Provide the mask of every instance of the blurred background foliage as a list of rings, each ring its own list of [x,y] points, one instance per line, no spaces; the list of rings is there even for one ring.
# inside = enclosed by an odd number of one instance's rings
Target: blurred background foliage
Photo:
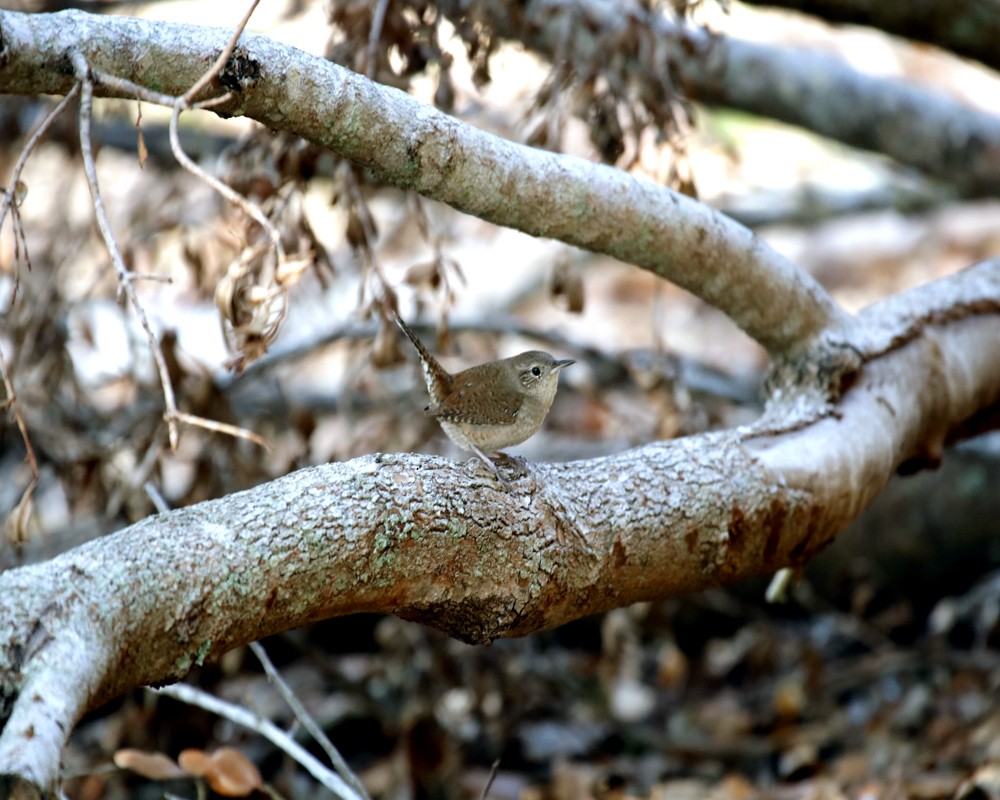
[[[162,394],[145,338],[119,296],[117,279],[95,227],[72,113],[65,113],[27,164],[18,230],[8,221],[0,235],[0,346],[7,382],[0,428],[0,569],[45,558],[153,513],[156,496],[175,508],[251,486],[304,466],[379,451],[413,450],[464,458],[420,411],[426,401],[418,367],[376,308],[388,293],[447,366],[459,367],[537,347],[575,360],[543,432],[515,451],[537,461],[585,458],[656,440],[739,424],[756,416],[764,353],[717,311],[647,273],[611,260],[493,226],[383,184],[334,155],[249,122],[188,112],[181,133],[186,152],[264,208],[303,267],[282,286],[280,324],[266,341],[249,341],[217,301],[218,287],[260,233],[250,221],[176,164],[166,140],[166,112],[123,100],[97,103],[98,171],[111,219],[157,333],[181,411],[255,431],[269,447],[184,425],[176,452],[167,444]],[[478,798],[495,758],[502,759],[490,798],[747,797],[1000,797],[1000,543],[1000,462],[996,437],[986,436],[948,453],[941,470],[899,480],[805,572],[784,605],[766,606],[761,583],[622,609],[522,640],[475,649],[395,618],[361,616],[327,621],[265,642],[282,672],[377,798]],[[985,116],[1000,113],[1000,82],[991,67],[868,27],[830,26],[837,3],[803,3],[799,13],[717,2],[300,1],[263,3],[249,27],[328,58],[507,138],[604,162],[691,195],[739,219],[818,278],[851,311],[1000,251],[1000,204],[970,189],[974,175],[948,180],[730,105],[701,103],[689,76],[694,53],[647,22],[652,18],[780,49],[791,46],[839,59],[848,70],[947,96]],[[66,754],[73,798],[195,796],[190,782],[158,783],[101,767],[124,746],[176,754],[186,747],[238,746],[283,797],[320,797],[309,776],[257,737],[172,700],[137,691],[85,719]],[[283,725],[292,719],[251,656],[239,649],[190,680]],[[83,9],[232,27],[243,11],[240,3],[80,2]],[[7,175],[49,100],[5,97],[0,100],[0,174]],[[41,12],[75,4],[30,0],[3,6]]]

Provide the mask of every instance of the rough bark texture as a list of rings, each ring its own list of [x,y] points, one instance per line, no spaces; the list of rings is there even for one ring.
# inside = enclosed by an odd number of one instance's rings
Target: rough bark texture
[[[137,685],[171,681],[240,644],[325,617],[361,611],[397,613],[475,642],[528,633],[608,608],[723,584],[805,562],[878,494],[898,466],[935,462],[942,444],[976,413],[1000,405],[1000,261],[991,261],[848,318],[814,282],[738,225],[686,198],[588,163],[520,147],[481,132],[321,60],[249,35],[225,81],[244,87],[228,110],[305,135],[403,185],[489,219],[621,256],[686,286],[723,309],[781,358],[764,418],[754,426],[648,446],[607,458],[561,465],[537,465],[508,492],[478,465],[401,455],[377,455],[306,469],[253,490],[157,516],[44,563],[0,574],[0,794],[48,792],[57,784],[60,752],[73,725],[85,711]],[[0,89],[22,93],[65,92],[73,82],[68,56],[79,47],[96,67],[163,91],[180,93],[212,62],[227,32],[72,14],[35,18],[3,12],[0,16]]]
[[[249,116],[274,129],[289,130],[376,172],[389,183],[416,191],[492,222],[608,254],[650,270],[701,297],[724,312],[776,356],[800,351],[806,342],[844,315],[819,285],[743,226],[687,197],[609,167],[516,144],[467,125],[394,89],[377,85],[340,66],[257,35],[245,34],[223,83],[242,87],[235,101],[217,108],[220,113]],[[82,52],[92,67],[170,95],[183,93],[212,63],[232,35],[230,31],[70,12],[33,16],[0,11],[0,92],[19,94],[62,94],[74,84],[68,53]],[[780,309],[768,299],[779,293],[787,300]],[[115,95],[111,90],[97,86],[96,94]]]
[[[0,770],[35,787],[53,787],[65,736],[82,713],[137,685],[172,681],[240,644],[322,618],[362,611],[395,613],[475,642],[536,631],[605,609],[723,584],[807,561],[878,494],[899,465],[937,452],[950,431],[981,409],[1000,404],[1000,262],[996,260],[863,313],[854,346],[865,361],[842,396],[817,395],[812,385],[782,389],[759,425],[652,445],[607,458],[561,465],[538,465],[508,493],[475,461],[465,464],[405,455],[378,455],[303,470],[250,491],[151,518],[41,564],[0,575],[0,697],[9,716],[0,736]]]

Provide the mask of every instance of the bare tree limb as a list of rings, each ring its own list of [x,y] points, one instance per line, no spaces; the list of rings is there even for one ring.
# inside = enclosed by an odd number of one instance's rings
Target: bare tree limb
[[[853,69],[836,57],[789,48],[781,49],[733,39],[713,38],[688,32],[684,37],[702,56],[681,62],[682,83],[693,99],[711,104],[724,105],[790,123],[851,146],[888,155],[902,165],[914,167],[953,186],[967,196],[994,196],[1000,188],[1000,117],[973,108],[943,94],[901,81],[872,77]]]
[[[56,784],[61,747],[82,713],[137,685],[171,682],[240,644],[319,619],[362,611],[394,613],[475,642],[526,634],[602,610],[720,585],[807,561],[879,493],[898,465],[933,451],[949,432],[982,408],[1000,404],[1000,260],[994,260],[866,310],[851,345],[865,361],[853,382],[827,410],[794,427],[787,424],[814,392],[810,382],[775,395],[768,414],[754,426],[645,446],[616,456],[571,464],[532,465],[530,474],[505,492],[479,466],[410,455],[376,455],[305,469],[255,489],[153,517],[44,563],[0,574],[0,719],[8,717],[0,737],[0,775],[45,790]],[[558,543],[585,540],[587,548]]]
[[[641,447],[612,457],[560,465],[537,464],[507,491],[476,465],[405,455],[377,455],[306,469],[249,491],[158,515],[45,562],[0,574],[0,795],[39,796],[57,785],[60,753],[74,724],[87,711],[136,686],[173,681],[240,644],[319,619],[362,611],[394,613],[474,642],[527,634],[602,610],[722,584],[806,562],[875,497],[900,465],[935,462],[945,441],[977,413],[1000,406],[1000,260],[991,261],[848,317],[818,285],[740,226],[693,201],[604,167],[512,144],[472,128],[338,67],[257,36],[246,35],[219,79],[234,95],[221,112],[251,116],[273,127],[294,130],[397,183],[494,221],[625,258],[685,286],[724,310],[779,358],[765,415],[756,425]],[[73,58],[81,55],[103,72],[177,95],[186,90],[224,46],[229,32],[69,13],[34,17],[0,14],[0,90],[25,93],[70,91]],[[112,85],[95,83],[94,92],[119,93]]]
[[[894,3],[881,0],[746,0],[751,4],[787,8],[816,16],[832,22],[868,26],[902,37],[935,45],[958,55],[977,60],[994,69],[1000,69],[1000,49],[996,46],[1000,38],[1000,4],[993,0],[941,0],[913,3]]]
[[[639,265],[691,291],[724,312],[776,357],[798,353],[819,333],[850,321],[820,286],[747,229],[690,198],[604,166],[519,145],[484,132],[437,111],[396,90],[379,86],[344,68],[260,36],[245,33],[222,83],[242,89],[231,103],[215,110],[231,115],[245,114],[275,129],[290,130],[376,172],[387,181],[444,202],[473,215],[535,235],[557,239]],[[74,82],[59,66],[66,53],[82,52],[91,67],[173,95],[186,90],[229,39],[228,31],[71,12],[32,16],[0,11],[0,92],[27,94],[67,92]],[[120,96],[118,88],[97,86],[94,91]]]
[[[520,41],[552,61],[564,47],[564,19],[568,15],[576,19],[569,56],[575,64],[603,63],[611,41],[618,57],[626,57],[631,78],[648,86],[654,97],[666,86],[693,100],[732,108],[794,124],[852,146],[881,153],[944,181],[968,196],[990,196],[1000,192],[1000,118],[936,92],[894,80],[865,75],[833,56],[712,35],[704,30],[674,24],[658,10],[648,10],[640,3],[629,3],[627,12],[618,4],[589,3],[584,0],[544,0],[529,5],[522,14],[508,14],[508,4],[482,4],[477,7],[498,36]],[[447,15],[462,14],[463,3],[443,0],[439,4]],[[899,14],[911,14],[911,4],[901,4]],[[651,49],[659,55],[654,60],[647,57]],[[987,47],[996,44],[987,37]]]
[[[277,726],[242,707],[213,696],[191,685],[179,684],[158,689],[156,693],[203,709],[256,732],[270,741],[292,758],[311,774],[319,784],[325,787],[341,800],[367,800],[367,793],[358,793],[349,783],[325,766],[305,748],[297,743],[291,735]]]

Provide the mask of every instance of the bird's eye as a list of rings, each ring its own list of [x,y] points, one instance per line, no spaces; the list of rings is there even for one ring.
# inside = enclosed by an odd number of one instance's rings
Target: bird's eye
[[[538,377],[541,375],[541,371],[540,367],[534,365],[531,369],[531,374],[536,377]]]

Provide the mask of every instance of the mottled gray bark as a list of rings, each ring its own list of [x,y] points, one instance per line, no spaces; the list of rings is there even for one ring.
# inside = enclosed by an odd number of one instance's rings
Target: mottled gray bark
[[[728,583],[807,561],[878,494],[901,463],[936,458],[949,434],[979,410],[1000,403],[1000,261],[994,261],[863,312],[850,351],[860,356],[858,371],[832,379],[814,359],[800,362],[799,383],[782,382],[762,420],[754,426],[655,444],[607,458],[559,465],[537,464],[507,492],[476,460],[463,464],[409,455],[377,455],[306,469],[258,488],[152,518],[44,563],[0,574],[0,694],[5,722],[0,739],[0,773],[39,789],[54,786],[64,738],[82,713],[135,686],[179,679],[192,668],[246,642],[326,617],[363,611],[395,613],[476,642],[548,628],[597,611]]]
[[[244,89],[228,109],[307,136],[397,182],[491,219],[621,255],[684,284],[721,306],[781,357],[763,419],[753,426],[647,446],[611,457],[560,465],[536,465],[508,491],[480,466],[407,455],[377,455],[306,469],[252,490],[158,516],[40,564],[0,574],[0,793],[35,796],[56,786],[60,753],[71,728],[85,711],[135,686],[174,680],[240,644],[325,617],[362,611],[397,613],[473,642],[525,634],[601,610],[722,584],[805,562],[878,494],[898,465],[938,459],[942,442],[978,411],[1000,404],[1000,261],[990,262],[848,318],[817,285],[737,225],[691,201],[601,167],[503,142],[320,60],[254,36],[239,54]],[[0,17],[0,88],[21,92],[62,92],[73,84],[67,56],[81,46],[95,66],[178,93],[208,67],[226,32],[69,14],[37,19],[3,12]]]

